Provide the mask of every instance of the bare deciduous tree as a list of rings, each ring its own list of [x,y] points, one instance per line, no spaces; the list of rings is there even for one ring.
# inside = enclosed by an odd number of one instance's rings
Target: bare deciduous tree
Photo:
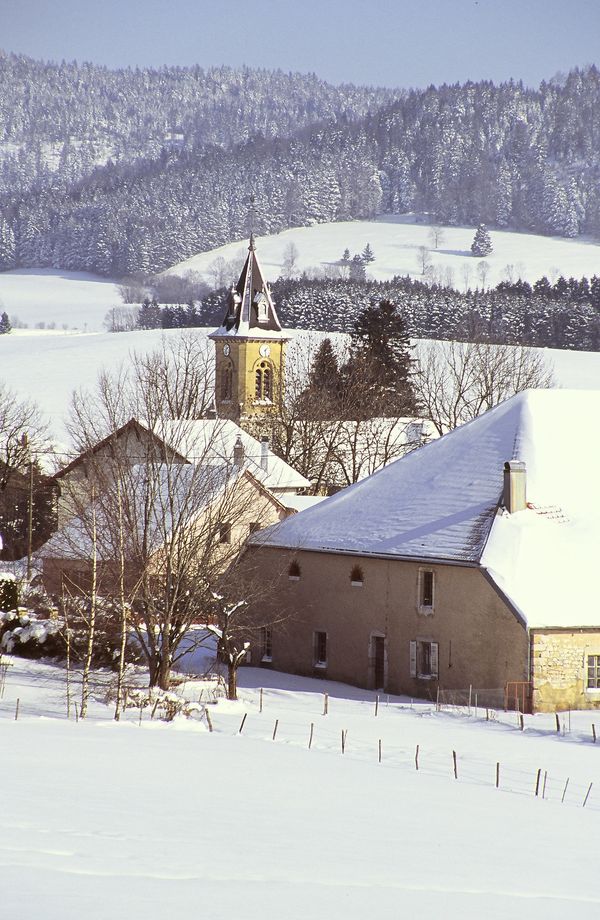
[[[85,450],[82,461],[70,475],[63,478],[63,503],[71,519],[55,536],[45,555],[59,565],[66,558],[75,568],[84,565],[83,589],[91,605],[99,596],[113,605],[120,619],[119,655],[122,672],[126,626],[135,632],[137,644],[148,665],[151,684],[167,689],[172,666],[190,649],[190,632],[195,624],[206,622],[212,611],[214,591],[238,555],[246,537],[258,527],[277,521],[282,510],[277,502],[245,468],[242,457],[224,457],[220,445],[224,421],[196,422],[198,409],[206,405],[213,392],[209,377],[197,366],[194,338],[184,338],[173,353],[169,345],[150,356],[134,356],[130,365],[114,376],[103,375],[95,392],[75,395],[70,427],[78,446]],[[128,416],[143,419],[144,427],[121,427]],[[84,660],[92,661],[93,635]]]
[[[432,261],[429,249],[425,246],[419,246],[417,252],[417,262],[423,276],[427,274],[431,267]]]
[[[288,278],[296,277],[299,273],[298,266],[299,250],[293,242],[289,242],[284,249],[283,253],[282,270],[283,277]]]
[[[550,387],[554,385],[552,371],[543,355],[534,349],[504,344],[496,345],[481,342],[465,343],[450,341],[437,341],[419,344],[417,354],[418,368],[415,378],[416,391],[424,416],[430,419],[440,435],[474,418],[524,389]]]
[[[430,228],[428,236],[431,243],[436,250],[437,250],[444,240],[445,235],[444,230],[441,226],[437,224],[433,224]]]

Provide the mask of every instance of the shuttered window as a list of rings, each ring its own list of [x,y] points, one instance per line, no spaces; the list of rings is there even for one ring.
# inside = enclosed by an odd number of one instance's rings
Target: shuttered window
[[[414,640],[410,642],[410,673],[412,677],[427,679],[437,678],[439,669],[439,643],[419,640]]]

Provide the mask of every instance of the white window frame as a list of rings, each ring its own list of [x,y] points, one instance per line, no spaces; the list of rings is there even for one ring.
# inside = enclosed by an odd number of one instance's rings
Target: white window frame
[[[596,653],[586,654],[585,667],[585,682],[586,692],[592,694],[600,694],[600,652],[594,652]],[[594,666],[597,675],[596,679],[598,682],[596,686],[590,686],[588,682],[589,678],[590,659],[592,658],[597,660]]]
[[[439,677],[439,643],[428,639],[410,640],[410,676],[422,680],[437,680]],[[426,645],[429,647],[430,673],[422,673],[420,666],[423,654],[422,647]]]

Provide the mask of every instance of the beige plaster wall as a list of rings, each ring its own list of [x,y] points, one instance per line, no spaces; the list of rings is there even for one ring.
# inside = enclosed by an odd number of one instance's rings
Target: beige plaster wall
[[[587,690],[587,655],[600,655],[600,628],[596,629],[562,630],[531,630],[531,643],[533,698],[534,707],[538,711],[552,711],[568,709],[600,708],[600,690]]]
[[[386,638],[387,676],[386,691],[424,697],[436,695],[438,680],[410,677],[410,642],[414,639],[439,643],[439,686],[443,689],[504,688],[507,681],[527,681],[529,644],[527,632],[478,569],[445,565],[431,565],[302,551],[291,555],[288,550],[260,548],[253,551],[266,575],[288,566],[292,558],[297,560],[302,571],[298,582],[283,578],[276,596],[266,602],[288,613],[285,623],[273,629],[273,667],[295,673],[325,677],[365,687],[373,686],[373,674],[369,667],[371,637],[378,634]],[[424,567],[434,572],[434,606],[426,613],[419,607],[419,571]],[[328,633],[328,661],[326,671],[313,666],[313,632],[317,629]],[[351,585],[350,572],[356,563],[363,569],[363,587]]]

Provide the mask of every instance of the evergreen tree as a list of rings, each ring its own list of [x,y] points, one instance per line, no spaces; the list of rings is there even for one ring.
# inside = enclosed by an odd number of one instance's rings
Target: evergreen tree
[[[369,243],[367,243],[361,254],[361,259],[365,265],[369,264],[375,260],[375,256],[371,247]]]
[[[350,279],[359,281],[364,280],[366,276],[365,269],[365,265],[360,255],[355,254],[350,262]]]
[[[12,328],[8,315],[4,310],[0,316],[0,334],[6,334],[11,332]]]
[[[490,235],[484,223],[480,223],[477,229],[471,246],[471,254],[477,257],[482,257],[488,255],[493,251],[493,247]]]
[[[352,379],[354,383],[358,380],[363,391],[359,409],[365,418],[382,415],[397,416],[414,415],[418,409],[411,378],[412,357],[410,339],[404,318],[392,301],[384,300],[377,305],[371,304],[358,315],[351,336],[352,340],[351,357],[342,370],[342,376],[346,382]]]
[[[141,305],[137,321],[138,328],[145,330],[155,329],[161,327],[161,310],[156,300],[151,300],[147,297]]]

